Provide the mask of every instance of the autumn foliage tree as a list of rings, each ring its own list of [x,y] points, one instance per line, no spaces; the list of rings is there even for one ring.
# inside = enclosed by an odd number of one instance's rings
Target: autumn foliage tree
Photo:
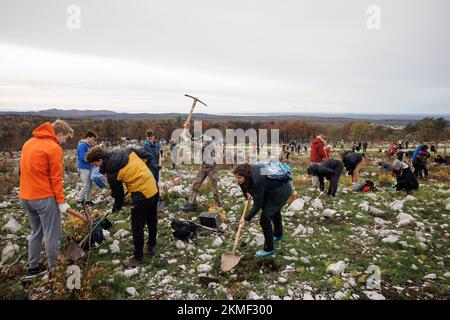
[[[418,122],[410,124],[403,130],[397,130],[381,125],[376,126],[364,121],[354,121],[339,125],[309,122],[301,119],[292,121],[239,121],[235,120],[215,121],[202,120],[202,132],[210,128],[216,128],[220,130],[225,138],[226,129],[241,129],[246,130],[250,128],[259,129],[278,129],[281,142],[286,143],[293,141],[303,144],[310,143],[313,138],[319,134],[326,134],[329,142],[337,142],[343,140],[347,142],[366,141],[370,142],[379,141],[393,141],[408,138],[419,141],[443,141],[449,139],[450,135],[447,121],[441,118],[436,119],[426,118]],[[170,139],[173,131],[182,127],[184,120],[180,117],[171,119],[103,120],[81,119],[64,119],[71,125],[75,132],[74,138],[69,140],[65,148],[75,148],[79,140],[83,138],[87,130],[93,130],[98,134],[99,140],[105,140],[115,144],[121,141],[121,137],[128,137],[132,139],[143,140],[146,130],[150,129],[154,131],[156,136],[167,141]],[[37,116],[1,116],[0,121],[0,151],[7,151],[20,150],[24,142],[31,137],[32,131],[44,122],[57,120],[56,119]],[[268,138],[270,143],[270,135],[268,131]]]

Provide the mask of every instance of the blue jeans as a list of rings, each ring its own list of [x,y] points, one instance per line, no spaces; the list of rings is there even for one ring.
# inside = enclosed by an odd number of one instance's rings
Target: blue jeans
[[[157,184],[159,180],[159,170],[157,168],[153,168],[152,167],[151,172],[153,175],[156,182]]]

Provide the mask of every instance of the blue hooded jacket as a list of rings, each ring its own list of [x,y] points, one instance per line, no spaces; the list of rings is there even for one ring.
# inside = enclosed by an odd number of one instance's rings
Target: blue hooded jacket
[[[159,144],[155,143],[150,143],[150,142],[146,140],[143,145],[143,151],[147,152],[150,154],[150,158],[148,160],[147,165],[154,177],[157,182],[159,181],[159,173],[158,169],[159,161]]]
[[[91,164],[90,164],[85,161],[86,155],[90,147],[91,146],[87,143],[83,141],[81,141],[78,143],[77,152],[77,165],[79,169],[90,169],[92,168]]]
[[[412,160],[414,160],[416,158],[420,151],[422,151],[424,147],[424,145],[419,145],[414,152],[412,156]],[[426,152],[429,157],[430,155],[430,154],[427,150]]]

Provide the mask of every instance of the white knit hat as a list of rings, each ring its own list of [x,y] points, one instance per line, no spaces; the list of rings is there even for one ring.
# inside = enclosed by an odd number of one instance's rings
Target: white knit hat
[[[392,167],[392,169],[395,170],[403,170],[409,167],[407,164],[397,159],[393,162]]]

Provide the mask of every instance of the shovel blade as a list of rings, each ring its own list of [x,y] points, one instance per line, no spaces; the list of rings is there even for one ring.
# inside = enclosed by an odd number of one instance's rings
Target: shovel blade
[[[221,269],[223,272],[227,272],[233,269],[239,262],[241,258],[242,257],[232,253],[223,253],[221,259]]]
[[[75,241],[71,240],[66,246],[65,250],[65,254],[64,254],[66,258],[75,262],[85,254],[84,252]]]

